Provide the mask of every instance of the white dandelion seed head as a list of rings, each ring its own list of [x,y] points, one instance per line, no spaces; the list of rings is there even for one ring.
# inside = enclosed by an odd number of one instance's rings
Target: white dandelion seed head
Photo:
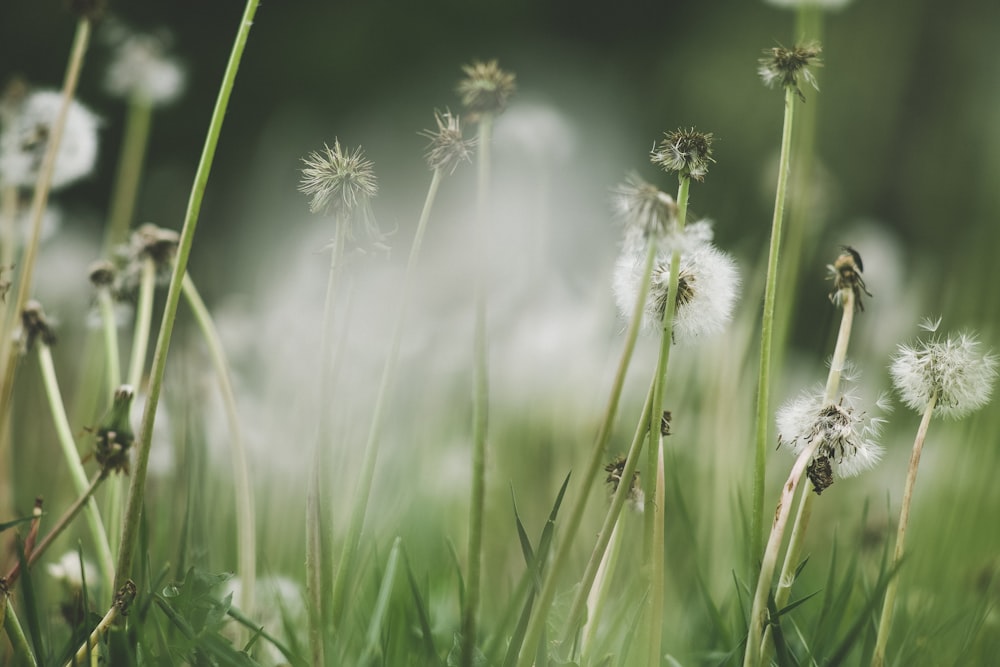
[[[0,133],[0,180],[7,185],[21,187],[34,187],[52,134],[54,125],[63,103],[62,93],[54,91],[38,91],[28,95],[3,113],[3,129]],[[70,103],[52,177],[51,189],[59,189],[89,174],[95,164],[98,147],[99,118],[84,106],[75,100]]]
[[[123,28],[115,34],[113,58],[105,74],[104,88],[112,95],[124,98],[137,97],[152,106],[166,105],[177,99],[183,91],[185,84],[185,73],[179,62],[167,54],[171,39],[166,35],[131,33]]]
[[[835,478],[852,477],[872,468],[880,461],[883,451],[877,440],[885,423],[884,419],[872,416],[857,408],[858,399],[853,394],[845,394],[836,404],[825,403],[823,388],[816,388],[788,401],[777,411],[776,420],[779,442],[796,457],[809,447],[815,438],[819,437],[823,440],[814,454],[813,460],[824,457],[829,459]]]
[[[680,248],[681,254],[676,308],[673,325],[674,341],[685,342],[720,333],[730,321],[740,282],[738,270],[734,260],[726,253],[717,249],[704,239],[711,237],[711,229],[707,222],[692,224],[690,235],[680,235],[666,242],[654,263],[649,292],[644,308],[643,329],[656,334],[661,331],[668,301],[669,283],[673,246]],[[645,253],[642,249],[626,248],[619,257],[614,275],[613,287],[620,313],[627,319],[631,317],[643,276]]]
[[[925,409],[932,397],[936,396],[935,412],[945,417],[958,419],[983,406],[990,401],[993,384],[997,376],[997,358],[993,354],[980,352],[980,344],[975,335],[963,332],[953,336],[941,337],[936,335],[912,345],[903,344],[898,347],[890,368],[894,386],[907,406],[919,412]],[[940,323],[940,318],[936,320],[925,320],[920,327],[935,333]]]
[[[99,580],[99,576],[96,568],[93,563],[86,559],[81,560],[79,554],[75,551],[67,551],[57,561],[46,565],[46,570],[50,576],[72,589],[77,590],[81,589],[85,579],[88,587],[92,590]]]
[[[650,237],[658,239],[663,238],[676,228],[677,205],[672,197],[633,172],[627,175],[625,181],[612,189],[612,206],[615,218],[624,226],[626,232],[625,245],[635,249],[643,246]]]

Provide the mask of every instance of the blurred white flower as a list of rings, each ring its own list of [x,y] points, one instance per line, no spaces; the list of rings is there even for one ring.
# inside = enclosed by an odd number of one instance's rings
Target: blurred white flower
[[[167,54],[170,41],[168,36],[132,33],[119,24],[108,41],[113,43],[114,54],[105,76],[105,88],[112,95],[125,98],[137,97],[152,106],[161,106],[173,101],[184,91],[185,75],[181,65]]]
[[[81,562],[79,554],[75,551],[69,551],[62,555],[57,562],[46,564],[46,570],[48,574],[71,589],[75,590],[82,589],[85,578],[88,588],[93,589],[98,583],[98,574],[95,565],[86,559]]]
[[[566,115],[555,107],[542,103],[519,103],[514,105],[498,118],[496,125],[495,138],[498,148],[505,147],[517,150],[535,162],[546,164],[556,164],[568,161],[575,151],[577,141],[575,129]]]
[[[63,99],[62,93],[55,91],[39,91],[28,94],[17,102],[6,106],[3,113],[3,129],[0,133],[0,181],[12,186],[29,187],[35,184]],[[97,155],[99,118],[74,99],[70,104],[52,178],[51,189],[58,189],[89,174],[93,168]]]
[[[934,335],[928,340],[920,341],[913,345],[900,345],[890,367],[894,385],[907,406],[919,412],[924,411],[932,397],[936,397],[935,412],[943,416],[958,419],[983,406],[989,401],[997,372],[997,359],[994,355],[981,353],[979,342],[974,334],[964,333],[944,338]],[[940,324],[940,319],[926,322],[921,326],[930,332],[935,332]]]

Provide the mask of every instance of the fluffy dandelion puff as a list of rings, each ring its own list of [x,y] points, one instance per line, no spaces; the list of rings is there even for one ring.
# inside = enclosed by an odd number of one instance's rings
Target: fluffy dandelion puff
[[[828,460],[833,478],[855,476],[875,466],[881,458],[882,448],[876,443],[884,423],[883,419],[871,416],[857,408],[857,399],[848,393],[836,404],[825,403],[824,392],[821,388],[803,394],[789,401],[777,411],[776,420],[779,442],[796,457],[818,437],[823,439],[813,457],[813,461]]]
[[[997,376],[997,358],[993,354],[983,353],[975,334],[962,333],[942,338],[934,333],[931,338],[911,345],[900,345],[893,359],[890,370],[894,385],[906,405],[921,413],[932,398],[936,396],[935,412],[943,416],[956,419],[984,406],[990,399],[993,384]],[[934,332],[941,323],[937,321],[924,321],[923,328]]]
[[[635,173],[629,173],[624,182],[612,190],[614,215],[625,227],[627,244],[634,240],[641,243],[650,238],[661,239],[675,228],[677,216],[677,206],[672,197],[655,186],[647,182]]]
[[[730,320],[740,281],[736,264],[728,254],[717,249],[704,239],[711,233],[707,223],[694,223],[688,233],[669,238],[655,261],[649,293],[644,308],[643,328],[658,333],[662,328],[669,297],[669,281],[673,247],[680,247],[681,257],[673,333],[675,341],[683,342],[721,332]],[[644,251],[638,248],[626,248],[620,256],[615,270],[613,287],[619,309],[623,317],[630,317],[634,307],[642,277]]]
[[[53,131],[53,127],[63,102],[62,93],[53,91],[38,91],[27,95],[16,102],[5,105],[2,116],[3,130],[0,134],[0,181],[10,186],[29,187],[35,184]],[[77,101],[71,101],[52,177],[51,187],[56,190],[89,174],[93,168],[98,150],[98,117]]]
[[[109,41],[113,43],[114,53],[113,58],[106,72],[104,84],[107,91],[114,96],[126,98],[135,96],[153,106],[165,105],[175,100],[183,91],[185,80],[184,70],[178,62],[167,54],[170,41],[168,36],[132,33],[122,26],[116,26]]]

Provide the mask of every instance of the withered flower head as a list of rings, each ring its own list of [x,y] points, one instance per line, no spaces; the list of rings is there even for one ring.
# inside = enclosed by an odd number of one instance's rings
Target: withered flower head
[[[118,249],[116,258],[119,268],[114,294],[121,297],[131,294],[139,287],[145,262],[149,260],[154,264],[156,285],[165,285],[169,282],[180,237],[176,231],[160,227],[152,223],[144,223],[133,231],[127,243]]]
[[[503,111],[510,97],[516,91],[515,74],[501,70],[496,59],[486,62],[476,61],[461,68],[467,77],[459,82],[456,90],[468,112],[476,116],[483,114],[497,114]]]
[[[420,135],[430,139],[425,155],[428,165],[432,170],[444,172],[451,174],[462,161],[471,161],[472,150],[476,143],[476,139],[464,140],[459,117],[447,110],[443,113],[435,111],[436,130],[423,130]]]
[[[815,78],[809,67],[822,65],[819,56],[821,48],[816,42],[802,45],[798,45],[790,49],[778,46],[763,51],[768,56],[759,60],[758,73],[767,87],[773,87],[777,84],[795,91],[798,97],[804,102],[805,97],[799,86],[799,75],[808,83],[818,90]]]
[[[35,342],[40,340],[45,345],[50,346],[56,344],[56,335],[48,320],[40,303],[35,300],[29,300],[25,306],[21,316],[22,323],[21,338],[21,346],[22,352],[26,353],[31,350]]]
[[[715,161],[712,157],[712,145],[714,138],[712,133],[702,133],[693,128],[687,128],[665,133],[664,137],[659,144],[654,146],[650,154],[651,162],[659,166],[668,172],[675,172],[684,177],[702,180],[707,173],[709,164]]]
[[[99,288],[110,287],[114,284],[116,276],[116,269],[112,262],[105,260],[99,260],[92,263],[89,268],[88,275],[90,281],[95,288]]]
[[[338,216],[346,216],[359,206],[365,206],[377,193],[377,181],[374,174],[372,162],[366,158],[362,147],[358,146],[353,150],[346,150],[341,147],[339,140],[335,138],[334,148],[324,144],[324,151],[310,153],[307,157],[302,159],[304,166],[299,191],[311,197],[310,206],[311,212],[333,213]]]
[[[131,408],[135,390],[129,385],[121,385],[115,392],[112,406],[101,422],[96,432],[95,443],[95,457],[105,476],[111,473],[121,471],[128,475],[130,451],[135,439],[130,420]]]
[[[608,474],[606,481],[611,487],[611,494],[617,493],[626,464],[626,458],[621,456],[617,456],[608,464],[604,468]],[[644,503],[644,494],[641,487],[640,474],[638,470],[633,472],[632,478],[628,492],[628,499],[635,507],[638,511],[642,511]]]
[[[639,238],[643,241],[650,239],[662,239],[675,229],[677,218],[677,205],[671,196],[634,173],[630,173],[626,178],[625,182],[616,187],[612,192],[614,198],[613,203],[616,216],[625,226],[627,236]]]
[[[850,246],[842,246],[842,251],[833,264],[827,266],[831,278],[834,282],[834,291],[829,294],[830,301],[838,306],[843,306],[844,291],[848,290],[853,293],[855,310],[863,311],[864,307],[861,298],[862,292],[868,296],[873,296],[868,290],[862,277],[863,265],[860,253]]]

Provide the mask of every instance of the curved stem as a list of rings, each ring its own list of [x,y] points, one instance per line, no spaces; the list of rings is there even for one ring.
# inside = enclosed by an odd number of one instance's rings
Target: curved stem
[[[922,450],[931,418],[937,401],[937,394],[931,397],[924,411],[915,439],[905,482],[893,559],[889,571],[897,570],[904,553],[905,540],[915,483]],[[898,575],[892,577],[887,586],[881,615],[878,628],[876,645],[871,663],[872,667],[882,667],[885,663],[886,650],[898,587]]]
[[[178,247],[164,311],[153,359],[148,395],[139,431],[136,463],[130,485],[116,574],[115,590],[119,589],[130,578],[142,507],[153,427],[165,370],[166,360],[181,292],[181,285],[187,266],[205,189],[235,78],[259,0],[247,0],[246,6],[223,78],[192,188]]]
[[[794,87],[786,87],[784,102],[784,118],[777,185],[770,243],[761,329],[761,347],[759,371],[758,375],[754,471],[752,491],[751,540],[750,560],[752,565],[762,551],[764,492],[769,407],[772,341],[777,274],[788,179],[795,101]]]

